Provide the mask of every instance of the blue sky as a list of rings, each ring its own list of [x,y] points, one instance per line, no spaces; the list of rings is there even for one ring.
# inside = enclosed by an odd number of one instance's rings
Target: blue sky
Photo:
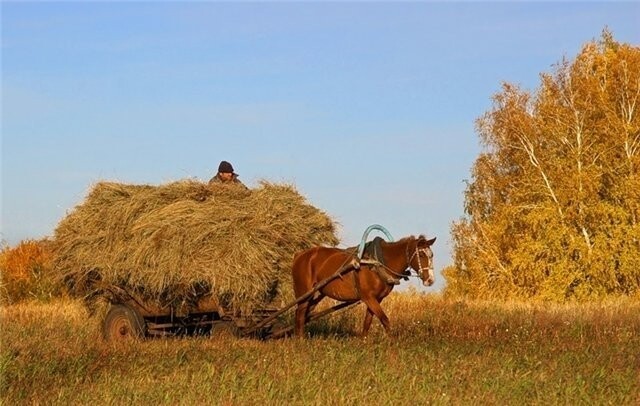
[[[292,183],[314,204],[339,221],[344,245],[356,244],[367,225],[379,222],[397,238],[420,233],[439,237],[434,249],[438,270],[451,263],[450,224],[462,216],[464,182],[480,149],[473,122],[491,107],[491,98],[504,80],[534,91],[541,72],[547,72],[564,57],[573,58],[584,43],[598,37],[606,25],[618,41],[640,44],[640,3],[630,2],[329,2],[270,2],[248,3],[191,2],[2,2],[2,239],[12,245],[23,239],[51,236],[57,223],[84,198],[93,183],[102,180],[156,184],[187,178],[210,179],[222,159],[231,161],[247,186],[255,186],[260,179]],[[441,277],[431,291],[442,288]]]

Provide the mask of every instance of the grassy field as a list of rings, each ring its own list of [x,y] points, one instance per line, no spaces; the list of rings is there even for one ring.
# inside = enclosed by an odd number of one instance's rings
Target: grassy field
[[[2,404],[56,404],[196,404],[200,403],[233,405],[258,404],[564,404],[640,404],[640,302],[621,301],[587,305],[535,305],[483,303],[448,300],[439,296],[406,293],[391,295],[384,304],[395,330],[387,337],[376,320],[369,338],[356,338],[362,317],[361,306],[310,326],[310,339],[286,339],[266,341],[228,337],[197,337],[147,340],[140,342],[109,344],[101,339],[98,319],[89,319],[83,307],[75,302],[28,303],[4,307],[0,311],[2,327],[0,362]]]

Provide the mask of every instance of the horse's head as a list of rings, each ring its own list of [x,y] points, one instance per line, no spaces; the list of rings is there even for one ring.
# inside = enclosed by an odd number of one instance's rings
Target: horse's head
[[[415,270],[425,286],[430,286],[435,282],[435,277],[433,263],[433,254],[431,247],[437,238],[434,238],[427,240],[425,236],[421,235],[415,239],[415,246],[411,254],[410,250],[407,254],[408,260],[408,266]]]

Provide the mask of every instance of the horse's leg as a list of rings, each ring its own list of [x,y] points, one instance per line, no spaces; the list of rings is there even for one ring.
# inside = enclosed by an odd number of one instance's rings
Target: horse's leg
[[[295,297],[299,298],[303,296],[312,289],[314,282],[314,275],[312,262],[314,254],[312,250],[308,250],[302,254],[295,257],[292,268],[292,274]],[[295,313],[295,326],[294,331],[296,336],[303,337],[306,320],[309,311],[310,303],[313,298],[310,298],[298,304]]]
[[[309,300],[306,315],[306,320],[310,316],[317,305],[318,303],[324,299],[325,295],[319,292],[316,296]]]
[[[295,315],[295,335],[301,337],[304,335],[304,327],[312,311],[315,307],[325,296],[323,294],[319,294],[302,303],[298,304]]]
[[[367,315],[365,315],[365,319],[363,327],[363,336],[367,335],[371,322],[372,317],[368,314],[370,312],[378,318],[384,327],[386,332],[389,333],[390,325],[389,319],[384,312],[381,306],[379,301],[374,297],[362,297],[362,301],[366,304],[367,308]]]
[[[373,316],[373,314],[367,306],[365,309],[365,314],[363,326],[362,335],[364,337],[366,336],[370,328],[372,322]]]
[[[312,304],[313,297],[312,297],[300,303],[298,303],[295,314],[295,335],[300,337],[304,336],[304,330],[308,313]],[[308,280],[301,280],[295,281],[295,273],[294,276],[294,287],[296,298],[302,297],[310,289],[311,281],[307,279]]]
[[[309,308],[309,301],[304,301],[306,302],[299,303],[296,309],[295,318],[295,335],[298,337],[304,337],[304,329]]]

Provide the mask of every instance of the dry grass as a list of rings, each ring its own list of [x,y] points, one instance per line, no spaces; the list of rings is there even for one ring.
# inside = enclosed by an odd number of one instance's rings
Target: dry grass
[[[311,205],[291,185],[280,185],[264,182],[256,189],[248,190],[237,186],[217,185],[209,186],[200,182],[186,180],[158,186],[136,185],[102,182],[95,185],[83,203],[62,220],[55,231],[55,265],[77,296],[92,296],[96,291],[113,286],[124,288],[140,297],[163,306],[195,303],[203,296],[212,295],[230,310],[247,311],[265,304],[279,292],[284,301],[291,298],[290,268],[295,253],[312,246],[337,244],[334,223],[326,214]]]
[[[355,336],[361,325],[362,307],[310,325],[310,338],[260,341],[250,339],[197,337],[174,339],[155,339],[116,345],[103,342],[99,337],[98,320],[90,319],[79,302],[62,301],[48,304],[30,303],[1,308],[3,348],[0,352],[0,367],[3,379],[0,389],[4,403],[68,403],[239,404],[408,404],[639,404],[640,395],[640,302],[618,301],[587,305],[556,305],[479,302],[445,299],[438,295],[391,294],[383,305],[392,319],[393,333],[387,338],[376,321],[369,337],[364,340]]]

